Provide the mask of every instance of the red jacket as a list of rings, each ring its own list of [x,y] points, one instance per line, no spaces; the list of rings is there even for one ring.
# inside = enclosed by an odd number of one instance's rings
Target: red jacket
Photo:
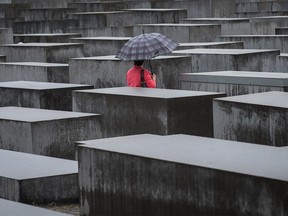
[[[134,65],[134,67],[133,67],[129,70],[128,71],[126,75],[127,85],[131,87],[141,87],[141,69],[144,69],[140,66]],[[147,87],[150,88],[156,88],[156,81],[152,79],[152,75],[151,72],[145,69],[144,70],[144,79]]]

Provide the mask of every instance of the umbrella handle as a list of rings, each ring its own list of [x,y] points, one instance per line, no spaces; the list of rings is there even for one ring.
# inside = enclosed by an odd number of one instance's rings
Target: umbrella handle
[[[151,74],[153,75],[153,72],[151,62],[152,61],[148,60]]]

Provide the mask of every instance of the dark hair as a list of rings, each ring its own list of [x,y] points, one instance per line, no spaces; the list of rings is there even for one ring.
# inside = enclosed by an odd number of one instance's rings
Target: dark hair
[[[134,60],[134,65],[141,66],[143,65],[144,61],[145,60],[136,60],[135,62]]]

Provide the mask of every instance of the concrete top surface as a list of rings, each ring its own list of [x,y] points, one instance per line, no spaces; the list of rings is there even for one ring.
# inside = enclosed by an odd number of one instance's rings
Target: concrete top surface
[[[78,1],[72,3],[74,4],[102,4],[100,5],[105,4],[112,4],[119,3],[123,3],[123,1],[121,0],[109,0],[105,1],[96,1],[84,2],[84,1],[82,2]],[[126,0],[126,2],[130,2],[134,0],[132,0]]]
[[[178,11],[186,11],[186,9],[178,9],[174,8],[176,9],[171,8],[173,9],[169,8],[138,8],[136,9],[122,9],[125,11],[134,11],[139,12],[137,11],[142,12],[162,12],[173,11],[171,12]]]
[[[26,122],[32,122],[49,121],[53,120],[66,119],[94,116],[99,114],[82,113],[78,112],[62,111],[50,110],[33,108],[19,107],[15,107],[9,106],[11,107],[0,107],[0,119],[3,120],[21,121]]]
[[[157,23],[153,24],[139,24],[135,26],[159,26],[174,27],[194,27],[209,26],[222,26],[219,24],[195,24],[179,23]]]
[[[70,64],[56,63],[52,63],[36,62],[1,62],[0,65],[12,65],[27,66],[31,66],[48,67],[68,67],[69,65]]]
[[[92,88],[94,86],[90,85],[77,84],[63,83],[58,83],[46,82],[28,81],[10,81],[8,82],[0,82],[0,88],[5,88],[20,89],[39,90],[59,89],[64,89],[69,88],[73,89],[74,88],[82,88],[88,87]]]
[[[279,38],[288,37],[288,35],[282,34],[284,35],[222,35],[218,37],[222,38],[221,37],[235,38],[239,37],[240,38]]]
[[[112,37],[106,36],[108,37],[87,37],[75,38],[71,38],[73,41],[73,39],[82,40],[113,40],[117,41],[124,40],[128,40],[132,38],[130,37]]]
[[[222,55],[236,55],[249,54],[256,53],[271,52],[278,51],[280,50],[264,49],[210,49],[206,48],[208,49],[192,49],[176,50],[171,53],[176,54],[184,54],[188,55],[193,54],[205,54]]]
[[[116,58],[116,55],[108,55],[106,56],[101,56],[85,57],[77,58],[73,58],[71,59],[78,60],[97,60],[106,61],[104,60],[109,61],[113,60],[116,61],[120,61],[120,59]],[[180,56],[182,55],[176,56],[177,55],[172,56],[164,55],[160,55],[162,56],[158,56],[150,60],[152,61],[154,60],[169,59],[182,58],[186,56]],[[131,62],[132,65],[133,63],[133,61],[129,61]]]
[[[113,88],[104,88],[100,89],[82,90],[77,90],[74,92],[82,92],[94,94],[118,95],[127,96],[144,97],[153,98],[170,99],[174,98],[193,97],[210,96],[214,95],[217,96],[217,95],[221,96],[225,93],[210,92],[200,91],[190,91],[182,90],[166,89],[148,88],[128,87],[117,87]]]
[[[32,36],[30,37],[39,36],[66,36],[81,35],[81,33],[34,33],[32,34],[13,34],[13,36],[23,36],[27,37],[28,35],[28,37]]]
[[[288,53],[282,53],[278,56],[281,57],[288,57]]]
[[[280,19],[285,20],[287,20],[288,16],[262,16],[264,17],[260,16],[262,17],[253,17],[249,19],[252,21],[260,21],[264,20],[262,21],[269,20],[275,20],[279,19],[282,20]]]
[[[125,140],[118,141],[120,142],[111,141],[110,138],[93,140],[87,143],[84,141],[80,148],[87,148],[96,149],[124,154],[140,156],[141,157],[167,161],[214,169],[260,177],[288,181],[288,156],[287,158],[288,149],[285,149],[269,146],[245,143],[218,139],[201,137],[189,135],[170,135],[152,140],[150,139],[148,143],[143,136],[143,139]]]
[[[216,72],[211,72],[189,73],[184,73],[180,75],[180,81],[204,82],[209,83],[243,84],[248,85],[254,85],[277,86],[284,87],[288,86],[288,73],[261,72],[239,71],[218,71]]]
[[[245,21],[249,22],[249,18],[223,18],[216,17],[212,18],[187,18],[183,20],[190,20],[194,21],[192,20],[199,21],[197,20],[202,21]]]
[[[0,176],[3,177],[20,180],[53,176],[60,175],[73,174],[78,173],[78,162],[73,160],[69,160],[52,157],[43,156],[39,155],[13,151],[4,150],[0,150],[0,162],[2,165],[5,164],[8,166],[0,166]]]
[[[214,45],[219,45],[228,44],[243,43],[242,41],[230,41],[228,42],[202,42],[186,43],[179,43],[179,46],[199,46]]]
[[[102,11],[100,12],[84,12],[70,13],[68,14],[79,15],[103,15],[116,14],[131,13],[128,11]]]
[[[231,102],[235,103],[239,103],[250,104],[260,106],[266,106],[270,107],[283,108],[287,109],[288,107],[288,93],[286,92],[275,91],[272,91],[268,92],[259,93],[243,95],[238,96],[234,96],[222,98],[215,99],[215,100]]]
[[[83,45],[80,43],[22,43],[18,44],[3,44],[0,46],[13,47],[55,47],[68,46]]]
[[[19,216],[17,215],[26,216],[69,216],[68,214],[62,213],[57,212],[42,208],[31,205],[21,203],[3,199],[0,198],[0,210],[1,216]]]

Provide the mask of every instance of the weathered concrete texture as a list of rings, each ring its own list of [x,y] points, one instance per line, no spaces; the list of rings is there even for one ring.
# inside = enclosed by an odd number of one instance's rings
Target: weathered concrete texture
[[[64,19],[62,20],[52,20],[32,21],[14,21],[12,25],[14,34],[24,34],[43,33],[65,33],[69,32],[69,29],[74,29],[79,28],[79,20],[77,19]]]
[[[227,36],[222,36],[218,37],[219,42],[220,41],[243,41],[244,43],[244,48],[247,49],[279,49],[281,52],[286,53],[288,52],[288,35],[225,35]]]
[[[6,199],[19,202],[28,203],[42,203],[76,201],[79,199],[78,177],[78,163],[74,161],[55,158],[36,155],[18,152],[4,150],[0,150],[0,160],[2,165],[0,168],[0,197]],[[5,166],[5,164],[9,164],[9,166]],[[2,215],[2,208],[1,213]]]
[[[181,133],[211,137],[213,136],[212,109],[212,98],[227,96],[222,93],[217,93],[193,91],[187,91],[163,89],[136,88],[130,87],[120,87],[118,88],[107,88],[101,89],[73,91],[73,111],[80,112],[97,113],[102,114],[102,125],[103,137],[110,137],[146,133],[150,133],[162,135]]]
[[[181,23],[199,24],[216,24],[221,25],[221,35],[229,33],[230,29],[230,25],[226,25],[226,24],[237,23],[249,23],[249,19],[247,18],[189,18],[181,20]]]
[[[282,0],[273,1],[269,0],[271,1],[263,1],[253,2],[255,1],[237,2],[236,5],[236,12],[239,13],[255,12],[274,11],[278,12],[279,11],[287,11],[288,9],[288,5],[286,1]]]
[[[1,214],[6,215],[13,215],[30,216],[34,215],[49,216],[69,216],[68,214],[60,213],[58,212],[45,209],[29,205],[11,201],[4,199],[0,199],[0,204]]]
[[[67,32],[78,33],[82,34],[82,37],[124,37],[130,37],[134,36],[134,27],[132,26],[122,26],[118,27],[112,27],[86,28],[79,28],[67,30],[69,31]]]
[[[136,26],[134,26],[134,35],[137,35],[142,34],[143,30],[147,33],[154,32],[158,32],[165,35],[170,38],[178,42],[186,43],[193,42],[210,42],[216,40],[214,39],[220,35],[221,35],[221,25],[207,24],[140,24]]]
[[[176,50],[190,49],[195,48],[209,48],[226,49],[243,49],[244,47],[244,43],[241,41],[234,41],[232,42],[208,42],[190,43],[179,43],[179,44],[176,48]]]
[[[215,216],[224,215],[233,215],[237,216],[250,215],[260,215],[264,216],[279,215],[286,215],[288,207],[286,202],[288,183],[287,169],[287,149],[281,149],[273,147],[201,137],[184,135],[161,136],[153,138],[143,134],[141,137],[133,136],[128,137],[83,141],[83,145],[79,147],[79,173],[80,195],[80,210],[82,216],[107,215],[211,215]]]
[[[72,91],[75,90],[91,89],[94,87],[90,85],[68,84],[55,83],[43,82],[19,81],[14,81],[12,82],[0,82],[0,107],[7,106],[15,106],[26,107],[55,110],[72,111]]]
[[[288,54],[282,53],[281,55],[277,56],[276,61],[276,71],[280,72],[284,72],[288,73]]]
[[[262,12],[258,18],[256,14],[250,14],[251,18],[249,23],[244,22],[240,23],[226,23],[225,26],[222,31],[222,35],[271,35],[275,34],[275,28],[280,27],[286,27],[288,23],[287,18],[287,16],[270,16],[272,15],[265,17],[264,16]]]
[[[119,1],[112,1],[92,2],[78,2],[69,3],[68,6],[77,9],[77,11],[82,12],[91,12],[95,11],[99,12],[112,11],[117,11],[125,9],[140,8],[151,8],[151,2],[150,0],[132,1],[121,1],[117,0]]]
[[[60,8],[67,7],[68,3],[72,1],[70,0],[44,0],[46,1],[40,0],[11,0],[12,3],[18,4],[23,3],[27,4],[32,8]]]
[[[73,13],[69,14],[69,18],[74,19],[79,19],[79,28],[89,28],[108,27],[131,26],[142,23],[179,23],[181,19],[187,18],[186,10],[182,9],[153,9],[149,8],[147,9],[128,9],[121,11],[116,11],[94,12],[83,12]]]
[[[151,1],[151,7],[155,7],[166,8],[166,7],[173,8],[185,8],[187,11],[187,17],[197,17],[195,18],[203,17],[207,18],[208,17],[229,17],[234,16],[235,12],[235,2],[230,0],[204,0],[198,1],[200,0],[190,0],[174,1],[164,0],[166,1],[161,1],[155,0],[157,1]]]
[[[187,19],[183,19],[182,18],[181,23],[200,24],[219,24],[232,23],[236,23],[249,22],[249,18],[185,18]]]
[[[91,57],[70,59],[69,64],[69,77],[71,83],[87,84],[92,85],[96,88],[118,87],[127,86],[126,75],[127,71],[133,66],[133,62],[129,61],[122,61],[118,59],[114,56],[107,56]],[[189,57],[181,56],[159,56],[154,59],[150,61],[146,61],[143,66],[157,75],[157,88],[179,89],[179,74],[182,73],[191,72],[191,61]]]
[[[10,62],[37,62],[60,63],[67,63],[70,58],[84,57],[83,44],[73,43],[28,43],[26,44],[15,44],[3,45],[0,47],[0,51],[6,55],[6,60]]]
[[[116,55],[117,53],[123,46],[131,37],[83,37],[81,38],[74,38],[70,39],[70,42],[75,43],[82,43],[84,46],[84,56],[88,57],[97,56],[112,55]]]
[[[288,116],[288,93],[286,92],[271,91],[263,93],[245,95],[230,97],[223,99],[215,99],[213,103],[214,131],[214,137],[223,139],[247,142],[273,146],[287,146],[288,140],[287,120]]]
[[[9,62],[5,63],[0,63],[0,82],[7,81],[15,81],[19,80],[28,81],[53,82],[60,83],[69,83],[69,71],[68,64],[47,63],[35,62]]]
[[[14,41],[14,43],[20,43],[18,42],[29,43],[68,43],[70,42],[69,38],[81,37],[81,34],[77,33],[54,33],[48,34],[43,33],[41,34],[15,34],[13,35]]]
[[[173,51],[173,55],[182,55],[191,56],[192,72],[197,72],[220,71],[226,70],[245,71],[251,71],[274,72],[276,69],[276,57],[280,54],[280,50],[250,49],[189,49],[185,50],[179,50]]]
[[[9,44],[13,43],[13,30],[10,28],[0,28],[0,44]]]
[[[257,93],[269,91],[288,91],[288,74],[286,73],[253,72],[237,71],[220,71],[218,72],[187,73],[180,75],[180,85],[182,90],[203,91],[216,92],[225,92],[228,96],[232,96]]]
[[[69,8],[66,7],[62,8],[37,8],[29,9],[31,8],[22,9],[18,9],[18,12],[17,17],[23,18],[23,21],[32,21],[51,20],[60,20],[67,19],[69,13],[75,12],[75,8]]]
[[[4,55],[0,55],[0,62],[6,62],[6,56]]]
[[[133,19],[135,23],[133,24],[137,24],[162,23],[178,23],[183,19],[187,18],[187,13],[186,9],[182,9],[164,8],[141,8],[139,9],[126,9],[126,11],[130,11],[132,14]]]
[[[30,153],[69,159],[75,159],[75,147],[74,142],[78,140],[83,140],[101,138],[102,136],[101,123],[101,116],[97,114],[79,113],[75,112],[59,111],[41,109],[17,107],[0,107],[0,147],[4,149]]]
[[[275,28],[275,34],[278,35],[288,35],[288,27],[278,27],[280,28]]]

